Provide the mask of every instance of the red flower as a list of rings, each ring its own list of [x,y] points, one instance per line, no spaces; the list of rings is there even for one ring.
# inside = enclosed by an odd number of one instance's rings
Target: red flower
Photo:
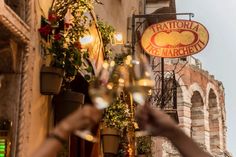
[[[52,23],[56,21],[57,21],[58,17],[56,14],[57,13],[51,12],[50,12],[48,16],[48,21]]]
[[[71,24],[69,23],[64,23],[65,28],[68,29],[69,28]]]
[[[46,36],[50,34],[52,30],[51,26],[50,25],[46,25],[46,26],[39,28],[39,30],[38,31],[42,34],[40,35]]]
[[[62,34],[55,34],[54,37],[55,42],[56,41],[60,40],[62,36],[60,35]]]

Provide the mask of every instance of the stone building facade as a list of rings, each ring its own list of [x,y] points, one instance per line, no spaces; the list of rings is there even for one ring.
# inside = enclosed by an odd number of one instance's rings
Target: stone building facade
[[[40,95],[40,69],[43,63],[43,56],[40,49],[40,37],[38,31],[40,24],[41,15],[47,16],[48,10],[53,0],[17,0],[0,0],[0,96],[0,116],[8,119],[12,122],[11,137],[11,157],[28,157],[41,143],[53,125],[53,110],[51,104],[51,97]],[[180,72],[184,74],[179,80],[178,97],[178,113],[181,127],[185,130],[187,134],[197,141],[205,146],[206,150],[215,155],[222,156],[226,150],[226,131],[225,116],[224,91],[222,83],[216,80],[209,74],[200,68],[198,64],[190,62],[187,67]],[[124,34],[125,43],[130,43],[131,31],[131,26],[130,17],[134,14],[151,13],[160,8],[166,8],[174,6],[174,1],[162,0],[158,1],[150,0],[100,0],[105,5],[95,5],[95,11],[98,16],[105,21],[114,26],[116,30]],[[163,139],[154,139],[153,152],[155,156],[177,156],[178,153]],[[123,47],[117,46],[113,48],[119,53]]]
[[[9,138],[11,142],[10,149],[11,147],[11,157],[28,157],[42,142],[50,130],[53,126],[53,110],[51,102],[52,97],[46,96],[40,94],[40,70],[43,63],[43,55],[41,52],[40,41],[40,37],[38,30],[40,27],[41,16],[47,17],[48,12],[53,0],[18,0],[17,2],[14,0],[0,0],[0,82],[1,86],[0,91],[0,118],[8,119],[12,122],[12,126]],[[95,12],[102,19],[112,25],[120,32],[127,34],[128,18],[134,13],[139,14],[139,7],[142,6],[142,1],[132,0],[102,0],[103,5],[95,5]],[[114,48],[120,50],[120,46]]]
[[[188,135],[198,143],[200,147],[214,156],[219,157],[217,156],[227,157],[231,155],[227,152],[226,141],[226,133],[227,131],[226,122],[225,99],[223,83],[215,79],[213,75],[211,75],[206,71],[201,68],[201,62],[193,57],[187,57],[184,61],[180,59],[168,60],[164,63],[167,70],[173,69],[175,63],[179,60],[179,64],[176,69],[177,72],[185,64],[186,64],[184,68],[176,75],[176,80],[178,80],[177,97],[177,108],[179,120],[179,125],[185,132]],[[156,157],[162,156],[167,157],[174,157],[180,156],[173,146],[165,139],[161,138],[154,138],[153,150]]]

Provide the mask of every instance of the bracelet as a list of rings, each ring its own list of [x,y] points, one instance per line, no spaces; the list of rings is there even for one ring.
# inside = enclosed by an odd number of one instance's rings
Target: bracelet
[[[51,134],[48,134],[47,138],[50,139],[55,139],[61,143],[63,145],[68,142],[67,141],[67,140],[64,139],[58,135],[54,133],[49,133]]]

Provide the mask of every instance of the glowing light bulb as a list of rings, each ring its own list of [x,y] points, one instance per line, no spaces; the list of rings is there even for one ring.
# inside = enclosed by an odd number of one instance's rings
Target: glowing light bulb
[[[113,44],[118,45],[119,44],[123,44],[123,37],[122,33],[117,32],[117,34],[116,32],[113,36],[114,39]]]
[[[117,33],[113,36],[115,37],[117,41],[122,42],[123,40],[123,35],[121,33]]]

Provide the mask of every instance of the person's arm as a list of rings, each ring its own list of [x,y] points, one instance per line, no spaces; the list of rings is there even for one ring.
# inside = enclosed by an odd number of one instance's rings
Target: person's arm
[[[137,112],[137,118],[140,128],[149,131],[152,135],[157,136],[162,136],[168,138],[179,151],[182,155],[184,157],[209,157],[211,156],[199,148],[197,144],[181,130],[173,120],[166,114],[159,110],[150,108],[150,107],[146,105],[144,106],[139,108]]]
[[[49,134],[49,135],[41,145],[31,156],[34,157],[56,157],[58,153],[62,148],[63,141],[66,142],[71,134],[76,130],[81,130],[90,127],[98,122],[101,116],[100,112],[95,108],[89,106],[85,106],[85,107],[76,111],[60,122]]]
[[[184,157],[210,157],[210,155],[205,152],[189,137],[179,128],[177,128],[173,130],[172,135],[167,136],[167,137],[179,151],[183,156]]]

